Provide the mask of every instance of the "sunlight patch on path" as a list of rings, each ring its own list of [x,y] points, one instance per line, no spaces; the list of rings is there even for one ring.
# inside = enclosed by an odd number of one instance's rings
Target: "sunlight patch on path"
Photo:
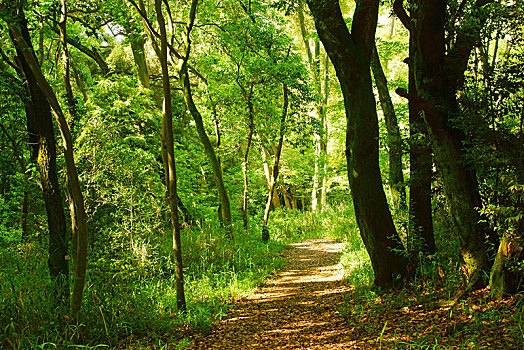
[[[293,244],[286,254],[286,267],[276,276],[267,282],[252,295],[236,302],[231,306],[229,318],[222,321],[206,336],[194,338],[194,349],[338,349],[341,344],[351,345],[352,339],[340,339],[347,336],[347,324],[338,312],[338,308],[343,302],[344,296],[350,288],[343,283],[343,267],[339,262],[344,244],[334,240],[324,239],[315,239]]]

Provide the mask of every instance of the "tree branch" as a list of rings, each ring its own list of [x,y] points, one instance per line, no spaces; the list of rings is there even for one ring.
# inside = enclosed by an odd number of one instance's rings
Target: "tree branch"
[[[410,17],[407,13],[403,5],[403,0],[395,0],[393,4],[393,9],[395,13],[405,28],[411,31],[412,26]]]
[[[425,118],[430,127],[433,132],[443,128],[443,124],[441,114],[435,106],[421,97],[414,93],[410,93],[404,88],[397,88],[395,91],[398,95],[407,99],[412,103],[419,109],[425,112],[426,118]]]
[[[93,47],[91,49],[83,45],[78,41],[74,38],[67,36],[67,43],[71,45],[92,59],[97,63],[101,70],[102,74],[106,75],[109,71],[108,65],[105,61],[101,56],[97,49]],[[50,27],[55,33],[60,34],[59,28],[54,27]]]

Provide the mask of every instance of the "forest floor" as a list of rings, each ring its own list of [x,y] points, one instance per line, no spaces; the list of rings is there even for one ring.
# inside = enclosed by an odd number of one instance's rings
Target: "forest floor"
[[[441,302],[445,298],[436,291],[428,293],[407,289],[378,296],[363,295],[343,281],[343,269],[339,261],[344,245],[334,240],[326,239],[314,239],[291,245],[286,254],[287,263],[281,271],[257,290],[255,294],[235,302],[231,305],[227,317],[212,327],[209,333],[193,332],[186,334],[191,342],[188,348],[199,349],[453,349],[524,349],[523,326],[524,320],[522,315],[523,301],[522,295],[497,302],[490,301],[485,290],[477,293],[452,308],[450,303]]]

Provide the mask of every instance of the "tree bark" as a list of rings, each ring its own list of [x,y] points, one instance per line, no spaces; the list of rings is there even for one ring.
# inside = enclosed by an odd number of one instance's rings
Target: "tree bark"
[[[315,39],[313,49],[311,49],[309,34],[306,28],[303,10],[303,1],[301,0],[298,5],[297,18],[302,40],[304,44],[305,49],[316,95],[316,110],[318,118],[319,126],[315,139],[315,156],[314,171],[311,201],[311,211],[322,210],[326,195],[327,178],[326,177],[327,155],[327,128],[325,107],[328,99],[328,61],[326,58],[324,69],[324,91],[322,87],[320,42],[318,38]]]
[[[271,180],[269,186],[269,192],[264,213],[264,216],[262,228],[262,241],[266,243],[268,242],[270,237],[269,230],[267,226],[269,218],[270,209],[272,200],[275,192],[276,192],[276,182],[278,178],[279,170],[279,164],[283,143],[285,128],[286,119],[288,111],[288,106],[289,102],[288,97],[288,89],[286,84],[283,84],[283,105],[281,117],[280,122],[280,132],[278,144],[275,153],[275,157],[272,171]]]
[[[45,98],[50,106],[62,136],[66,169],[77,216],[78,233],[77,260],[75,268],[75,279],[73,287],[73,295],[80,296],[80,302],[84,284],[87,262],[87,222],[85,212],[84,203],[74,159],[72,137],[65,117],[53,90],[45,78],[39,66],[35,55],[30,43],[30,37],[25,24],[19,27],[17,23],[7,22],[15,46],[19,48],[19,53],[25,61],[26,67],[31,73],[42,94]],[[71,314],[73,319],[76,323],[81,304],[76,302],[71,304]],[[20,22],[26,24],[25,20]],[[62,243],[54,242],[58,244]]]
[[[175,275],[177,296],[176,297],[178,310],[185,311],[186,307],[183,273],[183,267],[179,219],[178,214],[178,202],[176,168],[174,150],[173,127],[172,102],[171,97],[171,86],[169,78],[167,47],[167,35],[166,26],[162,10],[162,0],[155,0],[155,9],[160,32],[160,42],[159,57],[162,73],[162,84],[164,99],[162,115],[162,126],[161,135],[163,152],[165,159],[164,165],[166,184],[168,196],[168,202],[170,209],[170,218],[172,229],[172,234],[173,248],[175,260]],[[192,2],[190,18],[188,24],[188,36],[191,29],[196,11],[197,1]]]
[[[145,51],[145,40],[142,36],[138,34],[134,34],[130,41],[134,60],[137,71],[138,78],[141,84],[144,88],[150,88],[149,77],[149,71],[146,58]]]
[[[32,147],[31,161],[37,164],[39,170],[41,187],[46,210],[49,235],[48,260],[49,271],[53,287],[53,297],[57,305],[66,305],[69,299],[69,270],[67,256],[66,220],[64,210],[64,204],[60,189],[56,168],[56,144],[50,106],[34,72],[31,68],[27,56],[32,55],[33,63],[37,65],[32,46],[23,43],[30,43],[30,37],[23,9],[19,8],[17,15],[19,27],[13,27],[10,32],[23,73],[27,82],[30,98],[26,103],[26,113],[29,142]]]
[[[248,167],[249,153],[251,146],[254,133],[254,109],[253,104],[251,100],[253,92],[254,85],[252,83],[248,94],[241,85],[241,87],[245,95],[246,100],[248,109],[248,134],[246,142],[246,148],[244,154],[242,166],[244,187],[243,195],[242,208],[242,213],[243,225],[244,229],[248,229],[248,196],[249,192],[248,173]]]
[[[396,211],[402,210],[406,209],[406,195],[403,172],[402,157],[403,150],[402,147],[402,139],[393,104],[390,96],[386,77],[383,70],[376,47],[374,45],[371,63],[371,67],[378,93],[380,104],[384,115],[388,138],[389,172],[389,184],[394,207]]]
[[[16,141],[9,133],[3,124],[0,121],[0,128],[3,132],[6,137],[8,138],[15,157],[20,165],[20,169],[21,173],[25,175],[29,179],[29,174],[27,174],[27,169],[25,160],[22,151]],[[21,222],[22,234],[21,238],[22,242],[26,242],[29,236],[29,231],[27,223],[28,222],[29,202],[29,191],[25,189],[24,196],[22,202],[22,215]]]
[[[436,250],[435,243],[432,210],[432,196],[431,192],[433,167],[433,159],[432,154],[427,136],[427,127],[422,116],[422,110],[412,101],[408,100],[410,135],[410,176],[409,183],[410,187],[409,208],[408,251],[411,258],[412,269],[418,267],[418,252],[421,251],[426,255],[434,254]],[[409,59],[408,64],[408,85],[409,91],[416,91],[415,75],[413,61]],[[409,51],[411,56],[413,56],[414,45],[413,38],[410,37]]]
[[[397,0],[397,13],[403,12],[402,16],[413,39],[413,48],[410,59],[413,69],[416,91],[408,93],[402,89],[397,89],[400,95],[407,98],[423,111],[438,172],[443,181],[444,192],[447,199],[453,224],[460,243],[462,256],[468,272],[469,280],[466,290],[480,288],[486,285],[484,275],[489,269],[488,248],[484,240],[489,229],[476,209],[482,207],[475,170],[472,166],[466,164],[464,156],[466,152],[464,144],[465,134],[453,124],[453,120],[460,113],[456,98],[457,87],[461,85],[469,57],[480,32],[482,19],[487,14],[481,7],[488,2],[484,0],[477,1],[472,11],[478,16],[478,24],[458,29],[453,47],[448,53],[445,48],[446,0],[415,1],[410,11],[411,18],[403,11],[402,2]]]
[[[388,288],[398,282],[397,277],[407,275],[407,259],[400,253],[403,249],[392,219],[383,189],[378,160],[378,121],[370,71],[370,62],[377,21],[379,0],[358,0],[350,33],[344,21],[338,1],[308,0],[308,4],[313,16],[318,34],[334,66],[342,90],[347,119],[346,146],[346,153],[349,179],[357,221],[363,241],[370,256],[375,276],[374,285],[383,288]]]
[[[267,187],[270,189],[271,179],[273,175],[273,168],[269,165],[270,159],[270,155],[268,151],[264,145],[263,146],[262,141],[259,137],[259,143],[263,164]],[[281,207],[281,204],[277,191],[274,191],[272,201],[273,207],[276,209]]]
[[[79,223],[78,216],[83,217],[84,222],[80,224],[85,224],[85,212],[79,213],[79,209],[77,204],[73,198],[73,190],[69,181],[68,192],[68,198],[70,209],[72,240],[74,280],[73,289],[71,297],[71,313],[75,322],[81,307],[84,284],[85,284],[86,264],[86,252],[81,249],[87,249],[87,227],[82,228],[85,232],[85,236],[80,237],[79,233]],[[78,118],[76,104],[71,86],[70,71],[70,57],[67,42],[67,28],[66,24],[67,18],[67,8],[65,0],[61,0],[61,15],[59,23],[60,37],[62,48],[62,57],[64,68],[64,74],[63,78],[66,95],[66,102],[70,118],[70,130],[74,130],[74,127]],[[79,250],[81,258],[78,260]],[[81,238],[86,241],[80,242]]]

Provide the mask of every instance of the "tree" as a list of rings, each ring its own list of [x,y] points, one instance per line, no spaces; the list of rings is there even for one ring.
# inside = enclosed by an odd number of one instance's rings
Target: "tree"
[[[408,92],[403,89],[397,89],[398,93],[409,100],[423,113],[434,157],[444,188],[456,234],[459,238],[462,255],[469,274],[469,287],[478,288],[485,286],[484,273],[489,270],[488,247],[484,241],[489,229],[482,221],[477,208],[483,207],[479,192],[475,169],[465,163],[465,151],[463,144],[466,138],[465,133],[454,122],[460,113],[456,98],[457,89],[462,85],[470,53],[478,38],[481,25],[487,13],[484,7],[489,1],[480,0],[476,2],[468,15],[473,21],[463,21],[462,26],[451,31],[445,37],[447,16],[445,0],[416,1],[411,4],[409,17],[405,11],[401,2],[397,0],[395,8],[397,14],[404,25],[410,32],[413,48],[410,52],[410,62],[413,66],[413,72],[415,91]],[[446,50],[446,40],[454,41],[451,49]]]
[[[316,134],[315,157],[315,169],[313,179],[313,184],[311,204],[311,211],[322,210],[326,202],[327,182],[327,173],[326,175],[328,157],[327,150],[328,132],[328,128],[326,112],[329,95],[329,62],[327,54],[321,54],[321,45],[318,37],[314,38],[312,51],[310,41],[310,35],[306,26],[302,0],[298,4],[297,13],[298,23],[302,40],[304,44],[305,49],[316,95],[315,107],[318,118],[318,130]],[[321,61],[325,61],[323,67],[321,67]],[[319,189],[320,191],[320,202],[319,199]]]
[[[275,155],[274,163],[272,169],[269,186],[269,191],[264,212],[264,215],[262,229],[262,241],[268,242],[270,236],[269,231],[267,226],[269,218],[269,214],[272,201],[275,193],[276,187],[276,182],[278,178],[279,170],[279,164],[282,150],[286,121],[286,119],[288,112],[289,99],[288,94],[288,88],[286,84],[283,84],[283,103],[281,116],[280,123],[280,128],[278,144],[276,148]]]
[[[189,21],[190,24],[187,28],[184,39],[184,55],[182,60],[182,64],[180,68],[180,80],[186,105],[192,116],[195,122],[198,134],[212,167],[213,175],[220,199],[222,215],[227,234],[232,239],[233,237],[231,227],[231,212],[228,192],[224,184],[221,166],[204,127],[202,116],[194,102],[189,78],[188,63],[190,57],[191,45],[190,36],[196,14],[196,7],[197,3],[193,0]]]
[[[73,293],[71,300],[71,311],[72,319],[76,322],[81,303],[85,280],[87,261],[87,225],[83,197],[74,160],[72,139],[66,119],[53,90],[45,78],[40,68],[32,47],[23,9],[22,7],[14,8],[2,7],[3,15],[2,19],[8,24],[12,40],[17,50],[17,54],[26,78],[31,81],[29,87],[36,97],[38,102],[29,111],[28,119],[33,118],[35,128],[44,128],[45,138],[39,140],[47,148],[42,151],[50,152],[50,157],[41,161],[49,161],[49,169],[47,163],[40,172],[49,183],[48,191],[44,192],[44,197],[49,196],[49,207],[46,203],[48,217],[54,217],[53,221],[57,226],[53,228],[53,235],[50,228],[50,254],[49,265],[51,276],[59,281],[61,276],[67,277],[62,282],[62,298],[68,294],[68,287],[66,283],[68,275],[67,261],[65,257],[67,252],[65,233],[65,215],[63,211],[63,205],[54,168],[56,163],[56,149],[54,145],[54,132],[52,127],[51,110],[59,127],[64,145],[64,152],[66,167],[76,218],[76,224],[78,228],[78,239],[77,239]],[[48,155],[39,152],[38,157]]]
[[[6,21],[10,20],[12,24],[10,34],[16,50],[22,73],[27,81],[28,93],[30,97],[27,101],[25,109],[27,118],[27,126],[29,137],[29,144],[32,145],[31,161],[37,164],[39,171],[42,193],[46,208],[49,236],[49,254],[48,263],[51,280],[53,284],[54,297],[58,305],[67,303],[69,299],[69,267],[66,258],[67,250],[66,222],[63,204],[63,200],[59,184],[56,167],[56,144],[52,121],[51,109],[44,93],[38,83],[37,77],[31,68],[26,56],[34,55],[34,49],[23,46],[25,42],[30,43],[30,39],[24,12],[22,7],[17,8],[3,8],[2,20]]]
[[[376,46],[374,45],[371,62],[371,67],[378,93],[381,108],[385,119],[388,137],[389,179],[389,184],[393,201],[393,205],[396,211],[406,208],[406,196],[403,172],[402,159],[402,139],[394,108],[388,88],[386,76],[382,67]]]
[[[166,26],[164,17],[162,11],[162,0],[155,0],[155,9],[160,32],[160,42],[159,59],[161,64],[162,74],[162,84],[164,100],[162,114],[162,129],[161,133],[166,185],[168,196],[168,202],[170,209],[170,216],[172,229],[173,247],[176,265],[175,271],[177,298],[177,308],[182,311],[186,311],[186,304],[183,277],[183,270],[181,244],[180,229],[178,214],[178,203],[176,169],[174,149],[172,104],[171,97],[171,87],[168,66],[168,56],[167,51],[168,47]],[[190,17],[187,28],[188,36],[193,25],[197,4],[197,0],[192,1]]]
[[[370,256],[375,276],[374,284],[379,287],[387,288],[394,285],[398,276],[405,276],[407,272],[407,260],[402,254],[403,249],[395,228],[382,186],[381,176],[378,164],[378,121],[371,81],[370,64],[377,21],[379,2],[374,0],[362,0],[357,2],[350,33],[344,21],[338,1],[322,1],[308,0],[308,5],[312,13],[319,36],[334,66],[343,94],[347,120],[346,143],[346,152],[348,176],[353,198],[356,217],[363,241]]]

